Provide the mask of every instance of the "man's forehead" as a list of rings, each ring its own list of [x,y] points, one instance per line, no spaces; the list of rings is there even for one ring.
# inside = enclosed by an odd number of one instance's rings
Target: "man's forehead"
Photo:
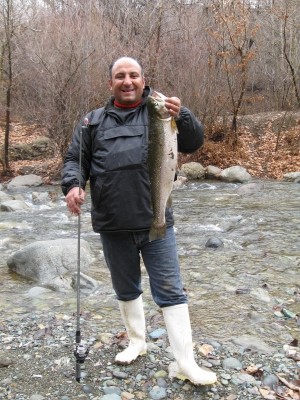
[[[117,72],[127,71],[134,72],[141,72],[141,66],[135,60],[128,58],[124,58],[117,60],[112,69],[112,73],[114,74]]]

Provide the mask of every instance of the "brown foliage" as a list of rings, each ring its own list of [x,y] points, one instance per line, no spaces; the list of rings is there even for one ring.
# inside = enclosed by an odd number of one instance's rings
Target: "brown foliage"
[[[253,177],[265,179],[281,179],[286,172],[300,171],[300,120],[296,121],[296,125],[281,132],[278,148],[275,152],[277,139],[276,124],[271,115],[262,113],[248,117],[254,123],[241,126],[238,130],[238,145],[235,151],[226,141],[226,131],[222,132],[222,126],[215,127],[206,139],[203,148],[190,155],[179,155],[179,167],[186,162],[195,161],[199,162],[204,166],[213,165],[223,169],[235,165],[244,166]],[[12,176],[21,175],[27,173],[34,173],[43,177],[46,184],[60,179],[61,159],[58,153],[56,157],[46,158],[38,158],[34,160],[11,161]],[[27,125],[14,121],[11,139],[11,144],[18,143],[31,143],[39,137],[44,135],[44,131],[37,125]],[[0,144],[3,140],[3,127],[0,126]],[[1,177],[4,182],[12,177]],[[280,117],[282,113],[277,113],[275,117]]]

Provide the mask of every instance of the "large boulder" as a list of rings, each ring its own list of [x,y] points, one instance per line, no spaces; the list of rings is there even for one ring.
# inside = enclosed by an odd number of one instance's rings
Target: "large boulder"
[[[24,175],[18,176],[14,178],[8,183],[7,188],[8,190],[20,187],[36,186],[40,186],[44,183],[41,177],[37,175],[31,174],[28,175]]]
[[[186,163],[181,166],[181,172],[190,180],[204,179],[205,177],[205,170],[203,166],[200,163],[196,162],[188,162],[190,163]]]
[[[24,202],[26,201],[15,199],[11,199],[13,200],[9,200],[1,202],[0,207],[0,211],[12,212],[15,211],[25,211],[29,209],[30,207]]]
[[[251,176],[246,169],[240,166],[233,166],[222,170],[222,171],[219,175],[219,179],[226,182],[236,182],[243,183],[247,182],[251,180]]]
[[[78,243],[77,239],[56,239],[58,240],[40,241],[32,243],[12,254],[7,261],[8,268],[15,273],[39,283],[39,285],[48,287],[59,290],[63,288],[71,288],[72,276],[77,270],[77,249]],[[85,240],[81,240],[80,255],[80,264],[86,272],[92,260],[92,255],[89,244]]]

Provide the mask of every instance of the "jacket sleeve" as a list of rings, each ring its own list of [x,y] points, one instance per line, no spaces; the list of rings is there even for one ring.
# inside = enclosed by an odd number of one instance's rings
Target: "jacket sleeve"
[[[204,130],[203,126],[200,122],[195,116],[189,109],[185,107],[181,107],[179,116],[176,120],[176,124],[178,129],[178,151],[184,153],[192,153],[198,149],[203,145],[204,141]]]
[[[65,195],[74,187],[79,187],[79,173],[81,173],[81,178],[80,180],[81,186],[84,190],[89,177],[91,154],[91,147],[92,149],[91,141],[92,141],[90,129],[89,127],[82,128],[83,124],[83,120],[76,126],[71,143],[69,147],[65,158],[63,167],[62,172],[62,180],[61,185],[62,191]],[[79,158],[80,152],[80,136],[82,140],[82,150],[81,167],[81,171],[79,171],[80,167],[80,162]]]

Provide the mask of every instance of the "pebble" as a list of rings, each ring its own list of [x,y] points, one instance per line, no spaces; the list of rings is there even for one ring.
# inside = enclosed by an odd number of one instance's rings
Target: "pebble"
[[[165,388],[163,388],[155,386],[149,393],[150,396],[152,400],[158,400],[167,398],[167,393]]]
[[[222,366],[225,370],[230,369],[241,370],[242,368],[242,364],[238,359],[231,357],[223,360],[222,365]]]
[[[300,363],[286,356],[286,348],[279,348],[272,352],[262,353],[263,346],[259,338],[254,336],[240,339],[234,337],[232,343],[225,344],[203,340],[196,344],[194,353],[198,364],[217,373],[218,383],[210,387],[197,387],[186,381],[170,380],[168,376],[168,365],[173,359],[165,332],[157,339],[148,339],[148,355],[139,358],[131,365],[118,366],[113,363],[115,355],[119,350],[118,345],[114,343],[117,330],[112,326],[103,326],[103,319],[99,320],[99,324],[86,324],[84,331],[87,341],[91,344],[89,356],[81,366],[81,383],[76,383],[74,374],[76,362],[73,352],[74,329],[69,330],[71,321],[57,316],[53,313],[35,312],[18,322],[5,320],[2,324],[4,334],[0,335],[0,346],[9,338],[13,338],[14,350],[0,350],[0,360],[11,360],[8,366],[3,362],[0,368],[0,399],[25,400],[155,400],[159,399],[188,400],[202,399],[213,400],[255,400],[260,397],[259,388],[266,386],[274,388],[278,382],[276,374],[284,372],[287,381],[297,379]],[[214,348],[207,356],[201,355],[199,350],[207,342]],[[248,366],[256,366],[263,375],[255,377],[246,372]],[[243,351],[250,344],[260,344],[259,351]],[[34,339],[36,333],[41,331],[42,327],[49,329],[50,335],[41,335]],[[99,331],[105,342],[101,347],[96,346],[99,341]],[[49,328],[49,317],[53,326]],[[68,345],[62,344],[61,337]],[[30,376],[31,384],[27,384]]]

